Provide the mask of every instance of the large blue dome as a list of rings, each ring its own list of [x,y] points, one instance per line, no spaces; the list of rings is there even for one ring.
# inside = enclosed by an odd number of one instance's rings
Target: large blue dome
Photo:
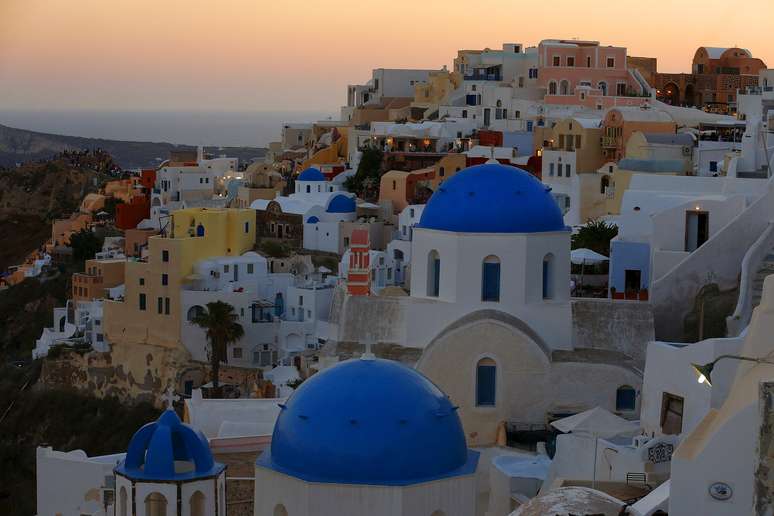
[[[146,424],[135,433],[129,444],[125,458],[116,468],[116,472],[132,479],[151,481],[188,480],[216,476],[226,467],[222,464],[214,462],[206,437],[200,432],[181,422],[174,411],[166,410],[156,422]]]
[[[343,194],[338,194],[329,201],[326,212],[331,213],[351,213],[356,211],[356,203],[354,198]]]
[[[467,168],[444,182],[431,197],[422,214],[418,227],[422,228],[456,232],[485,233],[533,233],[565,230],[565,226],[561,211],[551,194],[550,189],[526,171],[510,166],[498,164],[484,164]]]
[[[307,481],[347,484],[406,485],[441,478],[474,473],[479,453],[468,450],[460,420],[448,397],[430,381],[417,371],[393,361],[378,359],[352,359],[341,363],[312,376],[301,385],[282,408],[275,425],[271,447],[258,459],[257,464]]]
[[[296,180],[303,181],[325,181],[325,177],[320,170],[314,167],[310,167],[301,172],[301,173]]]

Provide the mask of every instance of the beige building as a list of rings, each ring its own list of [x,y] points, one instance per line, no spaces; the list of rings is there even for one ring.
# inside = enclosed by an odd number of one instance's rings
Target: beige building
[[[122,259],[93,259],[85,261],[85,271],[82,273],[75,273],[72,277],[72,299],[75,301],[90,301],[96,299],[107,297],[105,290],[113,288],[124,283],[124,273],[126,260]]]
[[[149,252],[147,260],[126,262],[124,301],[106,300],[104,307],[105,332],[108,340],[116,345],[144,343],[173,348],[181,345],[181,319],[183,315],[180,301],[181,287],[191,280],[194,264],[205,258],[223,256],[238,256],[252,248],[255,240],[255,216],[253,210],[192,208],[173,212],[169,232],[165,235],[157,235],[148,239]]]
[[[249,208],[253,201],[260,199],[270,200],[282,194],[286,184],[280,173],[275,170],[273,166],[265,163],[254,163],[248,167],[245,173],[245,184],[239,188],[233,207],[238,208]]]

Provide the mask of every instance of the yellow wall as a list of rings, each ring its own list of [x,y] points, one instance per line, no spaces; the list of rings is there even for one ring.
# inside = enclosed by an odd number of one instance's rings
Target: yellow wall
[[[343,163],[346,159],[348,148],[348,127],[337,128],[341,137],[330,146],[318,151],[310,158],[304,162],[299,170],[304,170],[312,166],[319,166],[329,164],[336,164]]]
[[[148,239],[149,257],[147,262],[131,261],[126,263],[125,301],[106,301],[104,311],[105,330],[108,340],[115,344],[145,343],[160,346],[171,347],[180,346],[181,309],[180,304],[180,290],[193,270],[193,265],[204,259],[221,256],[238,256],[251,249],[255,240],[255,215],[252,209],[217,209],[193,208],[173,212],[169,237],[158,235]],[[203,237],[189,236],[189,229],[194,236],[199,223],[204,227],[205,233]],[[146,304],[145,310],[140,310],[140,294],[145,294]],[[168,275],[167,285],[162,284],[162,274]],[[159,314],[158,298],[162,298],[162,310]],[[167,297],[169,301],[169,314],[165,313]],[[163,260],[164,250],[168,251],[168,261]]]

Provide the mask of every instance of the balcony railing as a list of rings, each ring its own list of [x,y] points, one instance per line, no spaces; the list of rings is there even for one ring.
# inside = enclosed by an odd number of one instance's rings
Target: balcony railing
[[[602,140],[602,147],[607,148],[613,148],[617,147],[618,140],[617,137],[603,136],[601,140]]]

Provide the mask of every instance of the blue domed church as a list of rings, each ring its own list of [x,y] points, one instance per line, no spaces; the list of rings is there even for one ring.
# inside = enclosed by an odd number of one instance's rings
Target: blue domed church
[[[301,385],[283,406],[275,426],[270,450],[265,451],[257,460],[255,484],[255,516],[314,515],[369,516],[447,516],[475,514],[478,453],[468,449],[457,408],[439,388],[416,370],[393,361],[366,356],[342,362],[313,376]]]
[[[617,388],[641,385],[641,377],[624,354],[602,342],[597,349],[576,349],[577,330],[573,322],[573,302],[570,298],[570,230],[549,188],[523,169],[492,162],[467,168],[443,182],[431,196],[413,233],[410,273],[410,297],[378,299],[379,311],[370,319],[366,300],[348,299],[343,306],[337,345],[344,345],[364,339],[363,331],[373,332],[377,342],[402,351],[403,357],[449,396],[458,409],[468,445],[493,445],[504,424],[544,425],[548,416],[601,406],[615,411]]]

